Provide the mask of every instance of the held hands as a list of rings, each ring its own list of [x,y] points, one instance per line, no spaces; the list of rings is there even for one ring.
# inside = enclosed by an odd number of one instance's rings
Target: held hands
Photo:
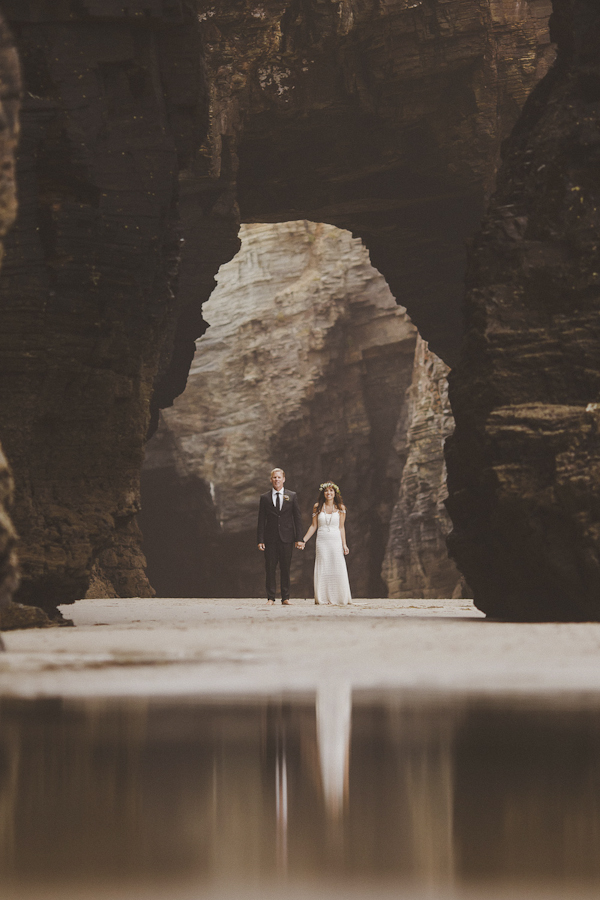
[[[302,550],[305,548],[305,542],[301,541],[297,541],[295,544],[295,548]],[[259,542],[258,547],[259,550],[264,552],[265,548],[265,544],[264,543],[260,543]]]

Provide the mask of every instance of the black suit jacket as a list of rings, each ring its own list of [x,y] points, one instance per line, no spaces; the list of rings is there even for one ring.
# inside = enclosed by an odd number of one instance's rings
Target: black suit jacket
[[[302,534],[302,522],[296,493],[292,491],[283,489],[282,509],[279,513],[273,504],[271,490],[261,495],[259,505],[257,536],[257,543],[268,543],[279,539],[283,542],[290,543],[301,540]]]

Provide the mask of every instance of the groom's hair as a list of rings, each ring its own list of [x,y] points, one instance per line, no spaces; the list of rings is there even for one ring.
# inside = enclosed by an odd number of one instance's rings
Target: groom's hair
[[[284,477],[285,477],[285,473],[283,469],[279,467],[276,467],[271,470],[270,476],[272,476],[274,472],[281,472]]]

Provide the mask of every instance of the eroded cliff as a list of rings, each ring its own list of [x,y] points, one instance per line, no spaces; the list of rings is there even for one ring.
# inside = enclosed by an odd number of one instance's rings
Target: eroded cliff
[[[22,147],[19,155],[20,211],[0,285],[0,333],[12,334],[1,359],[15,361],[11,383],[0,384],[0,433],[15,473],[17,522],[22,541],[23,599],[51,608],[84,595],[93,567],[116,594],[148,593],[136,531],[143,440],[153,416],[183,390],[196,339],[204,330],[201,310],[219,266],[236,253],[238,220],[311,219],[346,227],[365,241],[374,262],[435,349],[451,362],[459,343],[463,242],[480,213],[499,147],[527,93],[547,68],[551,53],[546,27],[547,0],[455,0],[442,4],[365,0],[235,0],[80,0],[76,3],[4,0],[23,63],[25,85]]]
[[[105,564],[118,594],[147,594],[149,590],[136,535],[140,471],[154,380],[174,322],[174,292],[180,237],[177,221],[177,175],[191,141],[199,142],[203,92],[198,48],[181,7],[145,3],[145,16],[130,16],[116,5],[95,3],[67,4],[7,2],[3,6],[12,24],[22,60],[25,89],[18,165],[19,215],[7,245],[1,288],[0,332],[11,334],[2,356],[13,360],[11,377],[0,382],[1,435],[16,481],[15,519],[21,538],[20,552],[23,576],[20,598],[48,609],[85,595],[93,562]]]
[[[600,10],[595,2],[556,0],[553,21],[554,36],[559,40],[559,62],[532,94],[506,148],[494,198],[469,255],[467,335],[460,364],[451,376],[451,398],[458,428],[448,445],[449,510],[455,526],[450,541],[451,552],[473,589],[476,604],[491,616],[518,619],[597,620],[600,616],[600,330],[600,245]]]
[[[452,526],[444,505],[447,495],[443,448],[445,439],[453,432],[454,424],[448,396],[448,368],[428,347],[420,336],[416,344],[412,382],[408,393],[407,426],[398,430],[394,440],[400,454],[405,447],[406,460],[389,528],[389,535],[382,572],[390,597],[411,598],[447,598],[462,594],[461,576],[446,550],[446,538]]]
[[[16,190],[14,173],[15,152],[19,129],[19,115],[20,71],[17,53],[12,38],[4,21],[0,15],[0,263],[4,254],[3,239],[14,220],[16,212]],[[19,578],[16,551],[16,535],[9,513],[12,501],[13,487],[12,476],[6,459],[0,447],[0,609],[7,606],[18,585]],[[19,364],[12,343],[11,328],[0,330],[0,384],[10,383]]]

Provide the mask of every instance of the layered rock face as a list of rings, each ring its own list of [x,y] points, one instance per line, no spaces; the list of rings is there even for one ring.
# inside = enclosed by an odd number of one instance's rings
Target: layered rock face
[[[416,345],[412,383],[408,393],[407,428],[400,427],[394,440],[399,454],[404,448],[407,455],[400,484],[399,495],[392,514],[382,573],[388,588],[388,596],[404,598],[446,598],[462,594],[461,575],[447,553],[446,538],[451,526],[444,504],[447,494],[443,448],[445,439],[453,432],[454,424],[448,396],[448,367],[430,350],[420,336]]]
[[[3,4],[14,30],[23,66],[25,88],[18,167],[20,213],[7,245],[0,291],[0,332],[6,340],[0,359],[11,375],[0,380],[1,436],[16,479],[15,521],[22,540],[20,552],[24,578],[19,598],[49,608],[85,595],[93,562],[105,568],[117,594],[148,594],[135,519],[139,506],[139,479],[153,383],[171,334],[174,318],[174,278],[180,245],[176,208],[177,175],[193,140],[199,144],[203,89],[199,69],[200,52],[180,4],[146,3],[132,16],[116,4],[85,2],[72,8],[50,3],[19,2]]]
[[[552,27],[559,42],[558,64],[530,97],[506,149],[495,196],[471,250],[468,278],[468,330],[460,366],[451,374],[451,397],[458,427],[448,446],[449,508],[454,524],[450,545],[452,554],[472,587],[477,606],[492,616],[519,619],[597,620],[600,616],[600,329],[600,256],[598,250],[600,191],[600,12],[597,3],[556,1]]]
[[[3,0],[23,62],[25,88],[22,141],[19,159],[20,211],[0,285],[0,334],[11,334],[0,361],[12,375],[0,383],[0,435],[15,473],[17,526],[22,538],[23,599],[50,608],[84,595],[93,568],[104,593],[143,594],[150,590],[143,574],[136,522],[143,443],[153,416],[183,390],[195,340],[205,328],[200,312],[219,266],[236,253],[238,220],[322,220],[350,229],[367,243],[373,260],[434,349],[450,362],[458,347],[463,240],[478,217],[500,143],[530,89],[548,65],[547,0],[455,0],[434,6],[398,0],[260,0],[81,0],[70,4],[39,0]]]
[[[16,193],[14,173],[15,151],[19,128],[18,117],[19,112],[20,74],[17,53],[11,36],[2,18],[0,16],[0,262],[4,254],[2,240],[14,220],[16,212]],[[9,514],[13,490],[12,477],[5,457],[0,447],[0,610],[8,605],[18,584],[18,566],[16,554],[16,535]],[[0,384],[10,381],[17,363],[14,357],[10,362],[2,351],[10,342],[10,331],[2,330],[0,334]]]
[[[246,225],[241,228],[242,247],[235,259],[220,271],[218,289],[204,309],[212,327],[200,342],[185,392],[163,416],[157,435],[148,444],[143,479],[143,529],[151,579],[159,594],[197,596],[263,596],[264,588],[263,560],[256,547],[258,496],[269,487],[269,472],[276,464],[286,469],[286,486],[298,492],[306,529],[321,480],[332,479],[338,483],[348,507],[349,572],[355,596],[383,596],[386,592],[380,572],[388,527],[408,450],[405,394],[413,373],[416,331],[403,309],[397,306],[382,276],[372,267],[362,243],[334,227],[305,222],[293,222],[277,225]],[[293,578],[294,596],[312,596],[313,540],[304,553],[294,552]],[[438,464],[443,457],[438,441]]]

